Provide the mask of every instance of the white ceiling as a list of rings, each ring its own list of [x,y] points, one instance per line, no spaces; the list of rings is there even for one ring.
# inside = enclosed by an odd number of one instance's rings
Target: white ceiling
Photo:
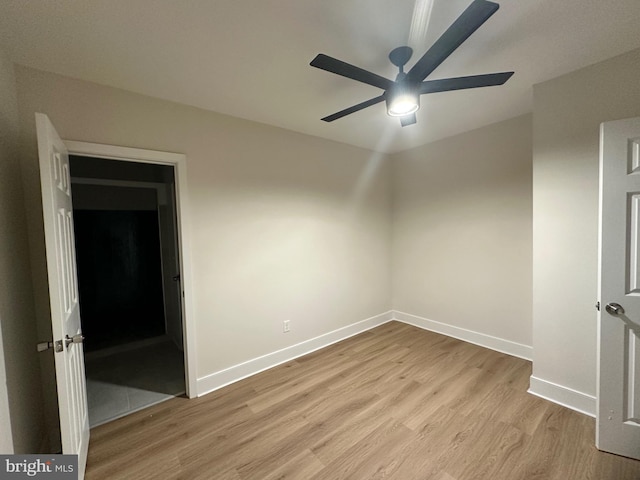
[[[422,21],[411,30],[412,18],[424,18],[430,0],[0,0],[0,47],[17,63],[74,77],[375,150],[393,153],[531,111],[532,85],[639,47],[640,0],[498,0],[501,8],[428,78],[432,79],[504,71],[517,72],[504,86],[424,95],[417,125],[401,128],[397,119],[386,116],[384,102],[331,123],[319,121],[322,117],[381,94],[381,90],[308,66],[317,53],[324,53],[394,80],[397,70],[386,58],[391,49],[407,43],[415,49],[409,68],[469,4],[472,0],[434,0],[429,23]]]

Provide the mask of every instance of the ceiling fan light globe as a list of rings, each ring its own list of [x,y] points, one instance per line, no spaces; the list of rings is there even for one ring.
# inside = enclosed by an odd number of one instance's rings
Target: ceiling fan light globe
[[[419,95],[409,94],[395,95],[391,100],[387,102],[387,112],[389,116],[399,117],[411,114],[415,112],[420,108]]]

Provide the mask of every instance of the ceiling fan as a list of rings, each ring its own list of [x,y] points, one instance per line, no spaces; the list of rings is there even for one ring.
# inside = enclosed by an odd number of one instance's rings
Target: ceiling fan
[[[425,80],[441,63],[498,10],[499,4],[486,0],[474,0],[470,5],[415,64],[408,72],[404,73],[404,67],[411,57],[414,50],[407,46],[397,47],[389,53],[389,60],[400,69],[394,81],[323,54],[318,54],[309,65],[314,67],[383,89],[383,94],[323,118],[323,121],[330,122],[384,101],[386,102],[388,115],[399,117],[402,127],[416,123],[416,112],[420,107],[420,95],[430,93],[502,85],[512,76],[514,72],[506,72],[433,80]]]

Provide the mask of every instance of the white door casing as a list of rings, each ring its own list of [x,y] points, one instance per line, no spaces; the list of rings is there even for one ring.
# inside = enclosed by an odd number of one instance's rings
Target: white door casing
[[[602,123],[601,127],[600,146],[599,299],[601,306],[598,316],[598,375],[596,444],[599,449],[620,455],[640,459],[640,118]]]
[[[191,281],[191,258],[189,218],[186,156],[182,154],[118,146],[66,140],[65,144],[69,152],[74,155],[132,162],[168,165],[174,167],[175,183],[175,211],[177,223],[178,249],[178,257],[180,281],[176,285],[180,288],[181,302],[180,300],[185,366],[186,393],[189,398],[195,398],[198,394],[196,363],[196,335],[194,321]]]
[[[89,424],[83,350],[81,339],[81,329],[77,279],[69,163],[67,149],[46,115],[36,112],[36,121],[41,182],[47,267],[53,338],[58,347],[54,353],[63,454],[78,454],[79,480],[84,477],[89,441]],[[75,338],[76,342],[64,341]]]

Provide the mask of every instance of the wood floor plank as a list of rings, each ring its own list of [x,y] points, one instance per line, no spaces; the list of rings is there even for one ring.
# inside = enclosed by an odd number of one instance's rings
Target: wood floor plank
[[[473,442],[474,446],[469,449],[469,453],[461,458],[457,458],[446,467],[446,471],[459,480],[480,480],[494,478],[494,472],[499,471],[502,463],[506,462],[510,456],[524,453],[523,449],[527,435],[520,430],[508,424],[499,422],[491,427],[496,431],[492,437],[485,439],[485,433],[481,432],[474,437],[469,439],[468,442]]]
[[[349,371],[359,366],[359,362],[348,359],[342,360],[341,358],[340,362],[332,361],[326,362],[314,372],[301,376],[297,375],[285,383],[269,389],[263,390],[257,395],[247,400],[247,405],[256,413],[286,400],[297,394],[305,394],[310,390],[324,384],[329,385],[335,382],[336,377],[340,376]]]
[[[385,422],[391,419],[384,413],[387,405],[382,399],[378,399],[378,401],[369,405],[369,408],[365,409],[344,422],[341,426],[317,438],[311,449],[323,463],[328,464],[345,454],[354,444],[358,444],[365,438],[370,435]]]
[[[325,468],[308,480],[334,480],[350,478],[367,479],[381,478],[387,465],[394,462],[406,442],[413,437],[412,432],[402,424],[390,418],[361,440],[355,443],[340,456],[328,464]]]
[[[594,419],[559,406],[526,393],[532,368],[529,362],[397,322],[391,322],[196,399],[177,398],[92,429],[86,476],[88,480],[114,479],[317,480],[341,479],[430,480],[557,480],[640,480],[640,462],[597,451],[594,446]]]
[[[297,479],[306,479],[311,477],[325,467],[311,451],[308,448],[289,460],[285,460],[283,464],[276,468],[266,475],[262,471],[254,472],[254,476],[242,476],[242,480],[274,480]]]

